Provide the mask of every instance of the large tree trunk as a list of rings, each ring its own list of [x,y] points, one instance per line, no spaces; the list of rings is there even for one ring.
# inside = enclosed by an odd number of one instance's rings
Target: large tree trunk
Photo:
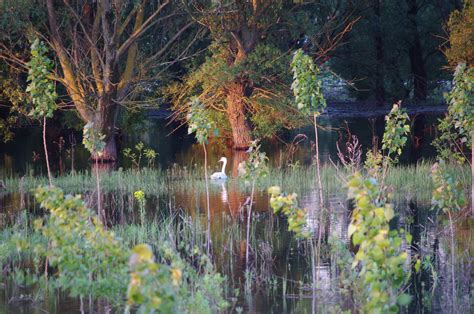
[[[96,124],[100,131],[105,137],[104,142],[105,140],[106,145],[101,155],[92,155],[92,160],[94,161],[98,160],[100,162],[116,162],[118,159],[117,151],[116,134],[116,124],[119,110],[119,106],[114,102],[116,91],[110,91],[110,94],[103,94],[101,99],[99,102],[99,113],[95,114]]]
[[[250,126],[246,118],[245,111],[245,105],[244,101],[245,97],[245,83],[237,82],[228,87],[227,102],[227,113],[229,121],[231,126],[233,138],[233,148],[237,150],[243,150],[248,148],[252,139]]]
[[[248,160],[249,154],[244,151],[236,151],[232,153],[232,158],[231,171],[232,177],[233,177],[237,178],[239,175],[239,164],[243,162]]]
[[[117,150],[117,143],[115,134],[110,134],[105,140],[106,144],[104,149],[100,155],[93,154],[91,157],[92,161],[96,161],[110,163],[116,162],[118,157]]]

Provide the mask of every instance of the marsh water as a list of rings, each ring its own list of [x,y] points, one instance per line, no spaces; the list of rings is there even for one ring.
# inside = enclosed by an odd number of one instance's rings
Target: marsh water
[[[245,152],[232,152],[223,141],[209,144],[209,166],[212,171],[219,171],[218,159],[222,156],[228,157],[227,173],[232,177],[226,182],[214,183],[210,185],[212,257],[218,271],[227,277],[228,296],[231,306],[228,312],[269,313],[322,313],[341,308],[356,308],[348,297],[340,292],[337,267],[334,262],[337,252],[330,251],[329,246],[323,246],[322,261],[317,270],[319,281],[317,289],[311,289],[311,258],[305,241],[298,241],[288,232],[286,221],[271,212],[265,188],[260,186],[255,196],[250,248],[251,256],[251,267],[246,266],[245,205],[249,197],[249,190],[238,183],[237,164],[246,158]],[[451,237],[444,227],[437,222],[427,203],[405,200],[397,203],[398,224],[411,230],[417,250],[431,257],[429,264],[410,280],[408,288],[413,300],[406,311],[410,313],[449,312],[468,311],[472,298],[470,294],[473,275],[472,260],[474,249],[472,220],[464,218],[455,219],[455,259],[450,254]],[[132,147],[140,141],[159,152],[155,166],[177,172],[203,168],[203,149],[182,129],[172,132],[174,128],[161,119],[149,119],[146,123],[146,132],[135,134],[121,134],[120,148]],[[147,194],[146,217],[150,221],[165,216],[176,215],[182,220],[206,228],[206,196],[202,186],[180,188],[181,180],[172,180],[168,191]],[[383,119],[356,118],[347,120],[331,118],[323,120],[320,135],[320,146],[323,162],[338,161],[336,141],[342,149],[351,135],[356,135],[364,150],[380,142],[383,129]],[[19,131],[14,142],[0,146],[0,176],[44,175],[40,129]],[[4,281],[0,286],[0,313],[33,313],[52,312],[63,313],[80,312],[80,302],[59,293],[35,299],[32,291]],[[287,169],[309,166],[312,161],[312,129],[308,128],[282,134],[275,140],[262,142],[262,149],[266,152],[273,167]],[[71,171],[90,171],[87,155],[81,147],[80,135],[74,130],[52,130],[49,134],[48,140],[55,173],[67,174]],[[324,223],[313,219],[307,223],[315,230],[321,229],[326,243],[332,237],[347,244],[347,229],[349,218],[345,194],[326,194],[325,204],[331,214]],[[435,153],[429,142],[436,136],[435,116],[420,116],[412,118],[414,132],[402,157],[402,163],[408,164],[433,157]],[[140,219],[132,194],[108,190],[102,198],[111,225],[135,223]],[[0,194],[0,226],[10,225],[21,219],[20,213],[37,211],[38,207],[29,192],[9,190]],[[317,209],[318,197],[314,188],[310,187],[293,187],[298,191],[301,207]],[[85,305],[85,312],[108,312],[107,306],[97,300]],[[131,162],[122,156],[115,168],[131,168]],[[457,297],[452,296],[449,283],[455,275]],[[84,191],[84,197],[94,207],[92,192]],[[26,301],[17,301],[18,296],[33,295]],[[456,262],[454,274],[450,264]]]
[[[182,167],[202,166],[203,156],[202,146],[196,145],[192,135],[187,135],[187,129],[178,125],[170,125],[166,119],[144,119],[139,128],[131,128],[130,133],[119,134],[118,149],[132,148],[140,141],[160,154],[156,157],[156,166],[167,169],[175,165]],[[324,163],[330,159],[337,161],[337,142],[343,151],[346,143],[354,134],[364,150],[381,143],[384,127],[384,117],[368,118],[321,118],[319,123],[321,127],[319,133],[321,157]],[[0,175],[36,175],[45,174],[43,146],[40,127],[16,130],[15,139],[5,144],[0,142]],[[69,129],[63,129],[52,126],[48,129],[47,140],[52,166],[57,174],[70,172],[72,166],[76,171],[90,169],[89,155],[82,145],[81,132]],[[280,167],[290,164],[311,164],[311,152],[314,135],[312,127],[308,127],[278,134],[275,139],[262,141],[262,148],[270,158],[270,164]],[[435,126],[439,116],[433,115],[416,115],[411,117],[412,132],[401,159],[405,163],[413,163],[422,158],[431,158],[435,156],[435,151],[431,144],[431,140],[436,137],[438,131]],[[245,156],[228,148],[226,140],[212,141],[209,147],[209,167],[217,171],[219,167],[217,161],[222,156],[229,158],[228,171],[235,171],[234,167]],[[119,161],[116,167],[130,168],[131,161],[119,153]]]

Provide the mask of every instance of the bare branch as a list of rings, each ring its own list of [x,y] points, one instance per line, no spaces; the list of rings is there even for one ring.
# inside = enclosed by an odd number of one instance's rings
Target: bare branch
[[[195,23],[194,22],[190,22],[180,29],[166,44],[166,45],[157,52],[143,63],[143,68],[145,68],[145,69],[149,66],[151,62],[153,62],[158,58],[163,55],[176,40],[191,26]]]
[[[76,82],[76,76],[72,68],[70,59],[65,49],[60,35],[58,26],[56,21],[56,17],[54,9],[53,0],[47,0],[47,5],[48,19],[50,26],[53,48],[58,56],[64,75],[63,82],[71,98],[75,104],[79,113],[83,120],[87,121],[91,121],[93,117],[93,114],[86,103],[84,91],[82,89]]]
[[[136,30],[132,33],[130,37],[121,45],[117,52],[117,58],[120,59],[120,58],[128,49],[148,28],[148,27],[161,12],[170,2],[170,0],[167,0],[159,6],[151,16],[150,15],[144,23]]]

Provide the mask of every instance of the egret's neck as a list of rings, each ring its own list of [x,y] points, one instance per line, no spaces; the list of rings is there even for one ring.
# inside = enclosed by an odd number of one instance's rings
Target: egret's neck
[[[226,163],[227,165],[227,160],[223,160],[223,163],[221,172],[224,173],[225,173]]]

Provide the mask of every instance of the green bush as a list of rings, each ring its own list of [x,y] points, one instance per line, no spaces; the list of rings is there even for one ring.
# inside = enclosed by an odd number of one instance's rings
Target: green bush
[[[352,263],[352,267],[357,273],[357,280],[356,285],[362,289],[362,295],[359,300],[362,304],[363,312],[374,313],[398,313],[398,306],[405,306],[411,301],[410,296],[402,292],[402,288],[410,277],[403,269],[408,257],[407,252],[401,249],[403,241],[401,234],[405,234],[406,245],[411,245],[411,235],[403,230],[390,230],[389,224],[394,216],[394,212],[392,206],[379,199],[379,188],[375,178],[366,179],[355,173],[348,183],[349,197],[355,200],[355,204],[347,234],[352,240],[353,245],[359,248]]]

